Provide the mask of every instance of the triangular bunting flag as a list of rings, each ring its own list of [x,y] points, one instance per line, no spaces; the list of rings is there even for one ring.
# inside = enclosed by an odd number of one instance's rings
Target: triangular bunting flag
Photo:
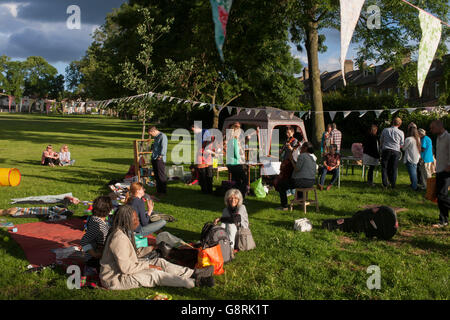
[[[261,110],[262,109],[254,109],[255,113],[254,117],[255,116],[256,117],[259,113]]]
[[[224,43],[226,35],[226,28],[229,14],[232,4],[232,0],[210,0],[211,5],[212,9],[213,19],[215,26],[215,38],[216,44],[221,60],[224,61],[224,58],[222,50]]]
[[[182,99],[178,99],[177,104],[180,104],[184,101]]]
[[[352,112],[350,111],[343,111],[343,115],[344,119]]]
[[[331,121],[333,121],[335,116],[337,112],[335,111],[329,111],[329,116],[330,114]]]
[[[377,120],[381,114],[384,110],[374,110],[374,112],[376,116]]]
[[[308,111],[299,111],[299,118],[301,119],[307,112]]]
[[[209,111],[212,111],[214,107],[213,103],[212,105],[211,103],[210,106]]]
[[[424,83],[430,67],[432,63],[435,53],[439,44],[441,36],[441,23],[438,19],[431,15],[421,10],[420,9],[419,14],[420,25],[422,30],[422,36],[419,47],[418,66],[417,64],[418,75],[418,87],[419,95],[421,98]]]
[[[245,111],[247,115],[250,115],[252,109],[247,109],[246,107]]]
[[[289,114],[289,118],[292,120],[294,116],[294,112],[290,112]]]
[[[201,102],[200,107],[202,107],[206,105],[208,104],[206,103],[202,103]]]
[[[416,108],[407,108],[407,109],[409,113],[410,114],[416,110]]]
[[[391,116],[392,115],[398,111],[398,109],[393,109],[391,110],[390,111]]]
[[[228,113],[231,115],[232,111],[232,107],[231,106],[227,106]]]
[[[242,108],[236,108],[237,113],[235,114],[238,115],[239,115],[240,111],[241,113]]]
[[[448,111],[450,111],[450,106],[445,106],[445,110]]]
[[[355,28],[359,18],[361,10],[365,0],[340,0],[340,7],[341,29],[341,55],[340,59],[342,75],[344,84],[344,87],[346,84],[344,67],[345,63],[345,59],[353,34]]]
[[[174,97],[170,97],[169,102],[173,102],[171,101],[175,98]]]
[[[360,113],[359,118],[363,117],[367,112],[367,110],[360,110],[359,113]]]

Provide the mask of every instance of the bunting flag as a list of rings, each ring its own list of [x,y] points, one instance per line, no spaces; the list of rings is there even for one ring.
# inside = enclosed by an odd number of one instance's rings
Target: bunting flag
[[[344,119],[352,112],[350,111],[343,111],[343,115]]]
[[[374,110],[374,112],[376,116],[377,120],[381,114],[384,110]]]
[[[256,117],[261,110],[259,109],[254,109],[255,113],[254,117],[255,116]]]
[[[432,63],[435,53],[439,44],[441,36],[441,29],[442,29],[440,20],[429,14],[425,12],[420,10],[419,15],[420,24],[422,31],[422,36],[419,47],[418,66],[417,65],[418,75],[418,83],[419,97],[421,97],[424,84],[427,75],[430,67]]]
[[[231,106],[227,106],[228,113],[231,115],[232,111],[232,107]]]
[[[392,109],[390,112],[391,116],[392,115],[398,111],[398,109]]]
[[[343,78],[344,86],[346,86],[344,67],[345,63],[345,59],[353,34],[355,28],[360,15],[361,10],[365,0],[340,0],[340,6],[341,28],[341,55],[340,59],[342,76]]]
[[[410,114],[416,110],[416,108],[407,108],[407,109],[409,113]]]
[[[247,115],[250,115],[252,109],[247,109],[246,107],[245,111]]]
[[[366,110],[360,110],[359,113],[360,113],[359,118],[363,117],[368,111]]]
[[[242,108],[236,108],[236,112],[237,110],[236,115],[239,115],[240,111],[241,113]]]
[[[210,0],[211,5],[212,9],[213,20],[215,25],[215,38],[216,44],[221,60],[224,61],[224,57],[222,51],[225,40],[226,34],[226,28],[230,10],[232,5],[232,0]]]
[[[335,116],[337,112],[335,111],[329,111],[329,116],[330,114],[331,121],[333,121]]]
[[[445,106],[445,110],[448,111],[450,111],[450,106]]]
[[[300,119],[308,112],[306,111],[300,111],[299,113],[299,117]]]

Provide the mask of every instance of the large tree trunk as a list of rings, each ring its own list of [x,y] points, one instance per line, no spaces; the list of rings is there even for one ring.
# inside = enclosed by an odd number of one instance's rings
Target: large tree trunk
[[[318,52],[319,43],[318,38],[318,22],[308,22],[306,33],[306,46],[308,58],[311,96],[312,105],[314,120],[313,133],[311,141],[315,147],[319,147],[321,143],[321,139],[322,135],[325,130],[323,108],[320,74]]]

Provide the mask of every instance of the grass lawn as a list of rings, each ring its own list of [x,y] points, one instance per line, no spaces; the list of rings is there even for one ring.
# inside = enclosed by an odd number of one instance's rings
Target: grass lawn
[[[294,220],[305,216],[298,207],[292,212],[281,212],[274,209],[279,206],[279,196],[273,191],[263,200],[249,195],[247,209],[257,248],[252,251],[238,253],[235,260],[225,266],[225,275],[217,276],[215,288],[144,288],[126,291],[90,290],[69,290],[66,286],[67,275],[60,269],[46,270],[39,274],[23,273],[28,263],[20,246],[3,230],[0,235],[0,299],[141,299],[156,291],[168,293],[178,300],[187,299],[369,299],[450,299],[449,266],[450,239],[448,229],[433,230],[430,225],[438,220],[438,206],[423,199],[424,192],[415,193],[409,190],[409,178],[403,164],[399,173],[398,189],[384,192],[380,186],[381,174],[376,178],[377,188],[367,188],[361,180],[361,170],[355,167],[355,174],[342,177],[340,190],[336,186],[329,191],[319,192],[320,214],[309,206],[307,216],[313,223],[313,231],[304,234],[293,230]],[[140,125],[135,122],[95,116],[53,116],[10,114],[0,114],[0,168],[17,167],[22,172],[22,183],[17,187],[0,187],[0,208],[9,208],[11,198],[72,192],[79,200],[91,200],[99,195],[108,193],[107,182],[113,179],[121,179],[127,171],[133,157],[133,139],[140,139]],[[202,195],[198,186],[190,187],[180,182],[171,182],[168,187],[168,196],[161,202],[156,204],[156,210],[176,216],[177,221],[166,225],[165,230],[187,241],[198,241],[203,223],[220,216],[224,205],[222,198]],[[399,233],[390,241],[369,240],[362,235],[326,231],[320,228],[322,219],[350,216],[364,204],[381,204],[408,208],[408,211],[399,213]],[[45,168],[39,164],[42,152],[48,143],[58,150],[63,143],[68,144],[76,165],[72,167]],[[381,290],[368,290],[366,283],[370,275],[366,270],[371,265],[379,265],[381,272]],[[78,217],[84,215],[84,205],[70,207]],[[40,221],[37,219],[7,219],[17,224]],[[169,134],[169,151],[174,147]],[[216,186],[220,182],[214,179]]]

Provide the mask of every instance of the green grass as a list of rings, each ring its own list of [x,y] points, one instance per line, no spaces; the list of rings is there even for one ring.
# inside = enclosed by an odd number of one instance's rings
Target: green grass
[[[23,273],[28,263],[21,248],[4,231],[0,231],[0,299],[141,299],[156,291],[170,293],[174,299],[359,299],[449,299],[449,230],[433,230],[430,225],[438,220],[437,205],[424,200],[423,193],[415,193],[409,190],[409,179],[405,169],[401,166],[398,187],[395,191],[383,191],[380,187],[368,188],[362,183],[360,169],[355,168],[355,174],[342,177],[340,190],[336,187],[327,192],[319,192],[320,212],[316,213],[312,207],[308,207],[307,217],[313,222],[313,232],[303,233],[292,230],[294,220],[305,216],[297,207],[293,212],[281,212],[274,209],[279,206],[279,196],[273,190],[264,200],[249,196],[247,208],[257,248],[253,251],[238,253],[236,259],[225,266],[225,275],[217,276],[215,288],[144,288],[126,291],[90,290],[69,290],[66,286],[67,275],[60,269],[46,270],[40,274]],[[0,187],[0,208],[9,208],[11,198],[71,192],[81,200],[90,200],[107,192],[106,183],[113,179],[121,179],[127,171],[133,157],[132,140],[141,138],[139,123],[103,117],[85,116],[0,115],[0,168],[18,167],[22,174],[22,183],[17,187]],[[191,187],[174,182],[169,184],[167,197],[156,205],[156,209],[176,217],[177,221],[167,225],[165,229],[187,241],[198,241],[203,223],[221,215],[223,204],[223,198],[202,195],[198,186]],[[364,204],[383,204],[410,209],[399,214],[399,233],[390,241],[369,240],[363,235],[329,232],[321,229],[321,219],[350,216]],[[49,142],[58,150],[63,143],[68,144],[76,165],[72,167],[50,168],[39,165],[41,153]],[[370,275],[366,271],[371,264],[381,268],[381,290],[369,290],[365,284]],[[7,219],[17,224],[39,221],[37,219]],[[85,206],[71,206],[77,216],[82,216]],[[375,181],[380,185],[380,173]],[[169,144],[169,150],[174,147],[174,142]]]

